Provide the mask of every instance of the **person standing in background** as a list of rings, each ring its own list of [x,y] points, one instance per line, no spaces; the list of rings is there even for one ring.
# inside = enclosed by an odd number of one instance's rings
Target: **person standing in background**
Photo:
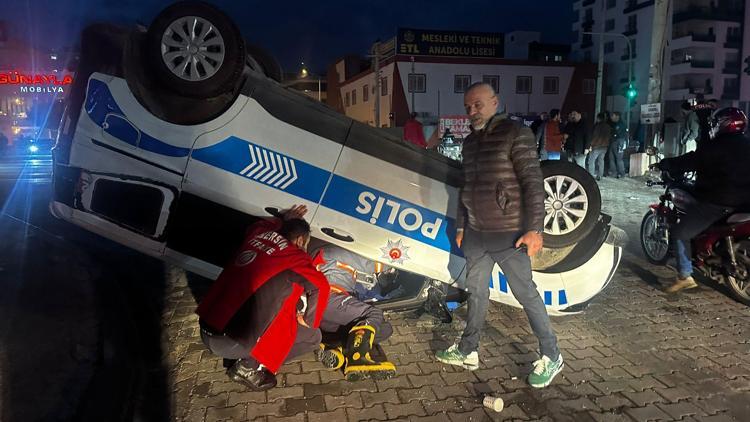
[[[612,135],[612,129],[608,121],[607,112],[600,112],[597,116],[597,121],[593,129],[591,147],[591,153],[588,160],[588,170],[591,175],[595,177],[597,181],[601,180],[604,170],[604,160]]]
[[[427,148],[427,143],[425,139],[423,129],[423,125],[416,118],[417,115],[416,112],[412,112],[409,119],[406,122],[404,126],[404,133],[403,137],[404,141],[411,143],[419,147],[423,148]]]
[[[627,134],[624,122],[621,121],[621,114],[618,112],[613,112],[611,116],[610,123],[612,127],[612,138],[609,146],[608,153],[609,170],[608,174],[610,177],[615,176],[618,178],[625,177],[625,172],[623,158],[624,151],[627,146]]]

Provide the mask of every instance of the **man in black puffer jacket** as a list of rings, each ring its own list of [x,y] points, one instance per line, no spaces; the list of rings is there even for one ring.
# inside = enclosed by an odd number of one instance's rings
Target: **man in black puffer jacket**
[[[540,388],[547,386],[562,368],[563,363],[545,306],[532,279],[530,258],[541,250],[544,219],[544,197],[543,180],[532,132],[509,119],[505,114],[497,114],[498,99],[492,87],[486,83],[476,83],[465,94],[465,107],[470,118],[473,131],[462,144],[464,182],[459,201],[456,243],[463,250],[467,265],[466,288],[469,293],[467,323],[460,342],[436,353],[437,360],[472,370],[478,368],[478,350],[480,334],[489,302],[489,280],[495,263],[500,266],[515,297],[525,310],[533,331],[539,340],[542,357],[534,363],[534,370],[527,379],[533,387]]]

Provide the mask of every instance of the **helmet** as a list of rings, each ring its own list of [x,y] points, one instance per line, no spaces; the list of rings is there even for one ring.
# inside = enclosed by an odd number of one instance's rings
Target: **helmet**
[[[726,108],[720,109],[713,113],[711,120],[710,137],[712,139],[720,135],[727,134],[741,134],[745,132],[748,124],[748,119],[744,112],[737,108],[733,107],[728,107]]]

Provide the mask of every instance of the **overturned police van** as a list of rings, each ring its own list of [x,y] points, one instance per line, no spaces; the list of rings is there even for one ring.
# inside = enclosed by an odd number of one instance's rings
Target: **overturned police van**
[[[280,84],[280,68],[265,50],[245,42],[231,20],[217,9],[203,3],[185,2],[166,7],[147,29],[97,24],[82,31],[80,64],[67,102],[54,152],[54,193],[49,206],[55,216],[142,252],[214,279],[242,240],[246,225],[295,204],[306,204],[315,242],[336,244],[359,255],[399,269],[402,295],[381,301],[379,307],[396,310],[417,307],[436,290],[462,286],[465,262],[455,243],[455,219],[462,164],[432,151],[420,149],[376,128],[366,126]],[[621,259],[620,230],[610,225],[608,216],[600,213],[601,203],[597,184],[582,168],[564,162],[542,162],[546,195],[545,249],[534,261],[534,279],[550,313],[578,311],[609,283]],[[488,282],[492,300],[518,307],[498,266]]]

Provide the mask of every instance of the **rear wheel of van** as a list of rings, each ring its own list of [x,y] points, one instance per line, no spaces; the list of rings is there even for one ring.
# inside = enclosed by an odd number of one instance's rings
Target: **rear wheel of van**
[[[541,165],[544,181],[545,196],[544,203],[545,208],[544,227],[544,246],[550,248],[560,248],[574,244],[583,239],[594,227],[599,217],[601,209],[601,198],[597,183],[591,175],[583,168],[575,164],[562,161],[543,161]]]
[[[229,17],[214,7],[202,2],[186,1],[176,3],[163,10],[154,20],[148,29],[146,45],[148,59],[159,80],[167,88],[181,95],[196,98],[214,97],[234,90],[244,69],[245,57],[245,45],[240,33]]]

